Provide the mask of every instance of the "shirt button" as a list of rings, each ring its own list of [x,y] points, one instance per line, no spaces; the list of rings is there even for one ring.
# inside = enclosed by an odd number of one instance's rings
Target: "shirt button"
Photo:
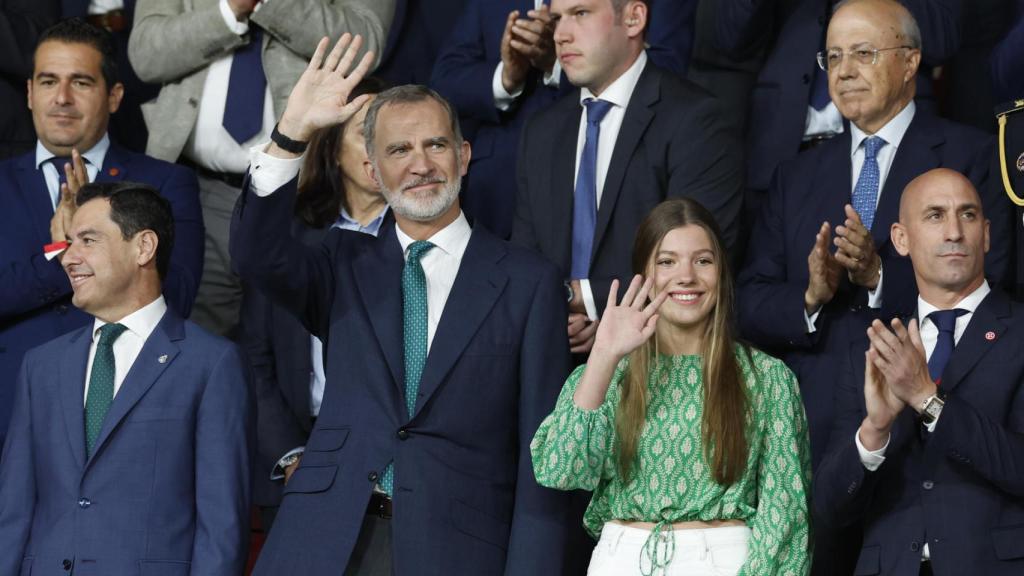
[[[87,498],[81,498],[78,502],[79,507],[83,509],[85,509],[91,506],[91,501]]]
[[[73,562],[69,559],[64,559],[62,562],[62,566],[65,571],[70,571],[73,565]]]
[[[925,480],[922,484],[923,489],[927,490],[931,490],[934,486],[933,482],[929,480]]]
[[[399,429],[397,435],[399,439],[404,441],[404,440],[408,439],[410,435],[408,431],[404,428],[400,428],[402,429]]]
[[[368,475],[368,480],[371,482],[375,482],[378,480],[378,476],[377,472],[373,471],[371,471]]]

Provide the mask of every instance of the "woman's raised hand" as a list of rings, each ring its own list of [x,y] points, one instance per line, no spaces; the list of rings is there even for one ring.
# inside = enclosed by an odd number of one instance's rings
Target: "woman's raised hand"
[[[664,290],[648,303],[648,297],[653,286],[653,278],[644,279],[640,274],[634,276],[621,301],[617,303],[618,280],[613,280],[609,293],[607,304],[598,329],[592,354],[606,354],[620,359],[646,342],[654,333],[658,316],[657,312],[668,294]]]

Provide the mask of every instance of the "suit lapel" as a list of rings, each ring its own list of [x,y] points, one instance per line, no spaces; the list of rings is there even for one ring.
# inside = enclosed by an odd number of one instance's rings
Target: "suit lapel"
[[[54,215],[54,211],[51,198],[43,173],[34,165],[35,153],[31,152],[22,156],[17,163],[17,171],[18,189],[12,192],[20,195],[27,208],[27,212],[32,222],[32,229],[37,235],[40,249],[51,241],[49,232],[50,228],[50,221]]]
[[[152,386],[160,376],[174,361],[180,350],[176,342],[184,339],[184,331],[183,320],[168,308],[163,318],[147,339],[134,363],[129,370],[106,415],[95,445],[95,449],[87,464],[91,463],[103,449],[105,442],[129,412]]]
[[[1004,319],[1010,316],[1010,306],[1006,295],[994,289],[980,304],[973,315],[964,333],[955,347],[942,376],[941,383],[943,390],[949,393],[962,382],[977,363],[994,347],[1008,327]]]
[[[563,120],[555,136],[557,140],[554,150],[555,157],[552,166],[550,199],[537,205],[553,207],[552,214],[543,218],[552,224],[546,233],[551,234],[558,239],[552,244],[557,252],[551,255],[554,262],[568,272],[571,262],[572,227],[575,183],[576,176],[575,167],[579,125],[582,118],[582,108],[578,103],[578,90],[574,97],[566,100],[573,105],[562,116]],[[569,227],[563,224],[569,222]]]
[[[404,369],[401,277],[404,261],[401,247],[396,236],[393,222],[383,229],[377,241],[368,243],[369,248],[361,251],[352,264],[356,285],[381,350],[389,368],[400,399],[404,393]]]
[[[85,374],[91,341],[92,321],[83,329],[71,340],[70,348],[59,361],[59,384],[61,403],[70,446],[79,470],[83,468],[85,461],[84,408],[84,394]]]
[[[626,110],[615,145],[603,188],[600,205],[598,209],[594,241],[592,247],[592,259],[597,252],[614,210],[631,159],[644,133],[654,117],[654,113],[650,108],[660,100],[660,77],[649,62],[640,76],[629,105]]]
[[[473,232],[435,334],[422,374],[419,388],[421,397],[417,400],[413,418],[422,409],[453,367],[501,295],[508,281],[508,275],[495,264],[506,254],[506,248],[492,237],[478,227]],[[454,306],[458,307],[457,314]]]

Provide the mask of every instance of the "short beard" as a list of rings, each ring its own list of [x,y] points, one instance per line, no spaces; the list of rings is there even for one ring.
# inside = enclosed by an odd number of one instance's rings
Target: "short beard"
[[[397,215],[416,222],[431,222],[443,214],[451,207],[458,197],[461,189],[461,179],[457,178],[452,182],[447,182],[439,178],[423,178],[403,184],[399,190],[391,190],[381,184],[381,190],[388,204]],[[406,194],[405,190],[413,187],[432,183],[442,184],[440,192],[425,198],[417,198]]]

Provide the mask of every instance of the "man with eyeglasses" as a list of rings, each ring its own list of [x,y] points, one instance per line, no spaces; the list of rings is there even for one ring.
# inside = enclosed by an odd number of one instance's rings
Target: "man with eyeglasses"
[[[740,325],[745,337],[782,357],[798,376],[808,418],[813,464],[816,468],[825,450],[833,417],[833,387],[836,366],[852,340],[863,335],[871,320],[902,315],[914,310],[917,294],[910,262],[897,254],[889,238],[889,227],[896,221],[902,189],[915,177],[938,166],[953,169],[967,176],[978,189],[992,227],[992,244],[984,266],[992,283],[1002,282],[1008,264],[1009,212],[989,178],[994,146],[989,135],[932,116],[915,105],[915,77],[922,56],[918,25],[907,9],[894,0],[849,0],[839,4],[827,31],[826,48],[819,58],[828,76],[830,97],[848,124],[842,134],[780,166],[753,230],[746,263],[739,277]],[[825,562],[841,561],[841,554],[826,552],[828,535],[819,530],[815,572],[841,573],[820,567]]]

